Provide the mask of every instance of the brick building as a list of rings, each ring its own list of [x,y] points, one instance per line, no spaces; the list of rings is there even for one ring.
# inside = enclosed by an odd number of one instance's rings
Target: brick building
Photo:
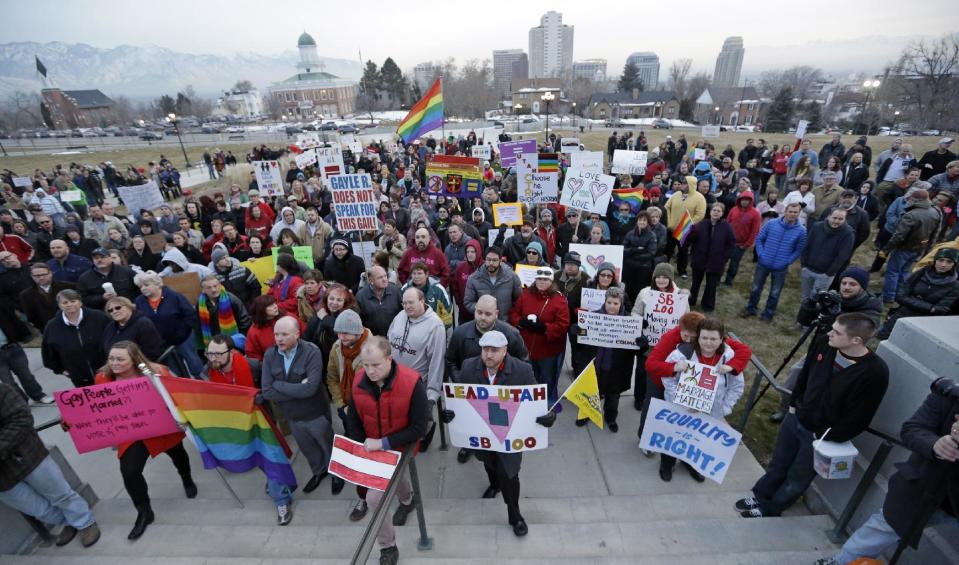
[[[635,89],[631,92],[596,93],[590,97],[586,113],[588,118],[599,120],[611,120],[653,118],[678,119],[679,115],[680,102],[673,91],[639,91]]]
[[[285,80],[272,84],[269,88],[270,96],[279,103],[285,113],[297,119],[314,119],[321,116],[325,118],[340,117],[354,112],[357,94],[356,83],[322,71],[324,65],[318,56],[316,41],[305,31],[298,39],[298,47],[300,54],[300,60],[297,66],[300,72]]]
[[[53,129],[72,129],[79,128],[100,127],[115,123],[116,119],[113,101],[97,89],[89,90],[61,90],[57,88],[48,88],[41,91],[43,102],[49,111]]]

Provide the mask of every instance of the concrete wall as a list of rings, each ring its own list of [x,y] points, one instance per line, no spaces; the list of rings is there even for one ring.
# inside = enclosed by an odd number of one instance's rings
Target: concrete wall
[[[945,317],[908,318],[899,320],[889,340],[882,342],[876,352],[887,362],[890,373],[889,385],[882,404],[871,424],[872,428],[898,438],[901,425],[913,415],[930,391],[930,384],[940,376],[959,379],[959,316]],[[806,501],[812,510],[838,517],[842,511],[881,442],[873,435],[866,433],[853,441],[860,452],[852,479],[828,481],[817,479],[806,495]],[[954,523],[927,529],[918,553],[911,550],[904,555],[902,563],[959,563],[959,525]],[[850,524],[850,532],[858,527],[873,513],[880,509],[886,493],[888,478],[895,472],[894,464],[905,460],[909,456],[906,450],[896,447],[891,453]]]

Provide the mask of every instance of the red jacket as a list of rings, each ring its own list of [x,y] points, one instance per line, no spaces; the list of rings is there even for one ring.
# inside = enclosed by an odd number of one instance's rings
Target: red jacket
[[[459,308],[460,312],[467,311],[464,303],[465,291],[468,279],[477,269],[483,267],[484,259],[480,243],[476,239],[471,239],[465,245],[473,248],[476,252],[476,260],[472,265],[466,260],[461,261],[452,275],[449,289]]]
[[[297,317],[299,316],[298,311],[297,293],[299,289],[304,283],[303,279],[295,275],[289,276],[290,281],[285,294],[285,298],[283,291],[284,284],[283,280],[278,277],[274,279],[274,283],[269,290],[269,294],[273,296],[277,301],[282,313]]]
[[[276,214],[269,204],[261,200],[258,206],[261,210],[261,220],[265,219],[271,227],[276,218]],[[251,221],[255,221],[252,217],[250,210],[253,205],[252,204],[246,208],[244,212],[245,226],[249,229]]]
[[[736,245],[741,248],[747,248],[753,246],[759,233],[762,222],[762,218],[758,211],[754,206],[754,194],[750,191],[745,191],[740,194],[736,201],[737,205],[730,210],[727,220],[731,226],[735,235]],[[749,199],[749,206],[744,210],[738,205],[742,199]]]
[[[422,261],[429,267],[429,275],[440,280],[441,285],[445,288],[449,287],[450,271],[449,264],[444,252],[430,242],[422,253],[414,244],[405,251],[397,268],[399,281],[404,284],[409,280],[411,267],[415,262]]]
[[[247,357],[253,358],[262,361],[266,350],[275,345],[274,326],[276,322],[283,316],[282,311],[280,316],[269,322],[265,326],[251,325],[246,335],[245,353]],[[301,336],[305,329],[305,324],[297,317],[299,323]]]
[[[674,363],[665,360],[682,342],[681,327],[677,325],[662,336],[657,344],[648,355],[645,366],[647,373],[659,389],[663,390],[662,378],[670,376],[674,373]],[[747,366],[752,356],[752,351],[747,345],[727,336],[726,342],[734,352],[734,356],[728,364],[738,373],[742,373]]]
[[[550,291],[544,293],[531,286],[524,290],[510,311],[510,324],[518,328],[520,320],[525,320],[531,314],[537,315],[537,320],[546,326],[546,334],[537,332],[524,328],[520,328],[520,332],[527,346],[531,360],[539,360],[558,355],[563,352],[570,323],[569,307],[565,297],[558,292]]]
[[[352,388],[352,398],[367,438],[376,439],[385,438],[394,433],[408,428],[410,424],[409,418],[412,398],[415,386],[420,377],[419,373],[412,368],[396,363],[396,373],[390,387],[381,389],[379,401],[362,385],[366,372],[361,369],[354,378]],[[401,449],[404,447],[390,445],[390,449]]]
[[[554,226],[548,231],[543,227],[537,227],[534,231],[534,235],[538,236],[542,241],[546,243],[545,257],[544,258],[548,265],[552,266],[553,264],[556,251],[557,241],[557,230]]]
[[[643,179],[644,184],[652,181],[654,176],[658,173],[663,173],[666,169],[666,165],[664,160],[660,159],[654,159],[647,165]]]
[[[780,175],[788,173],[788,162],[790,155],[782,152],[778,152],[774,154],[773,163],[773,172]]]
[[[245,227],[247,235],[254,233],[262,238],[268,238],[273,224],[272,219],[265,214],[261,214],[260,219],[255,219],[249,216],[249,212],[247,212],[248,219],[246,220]]]

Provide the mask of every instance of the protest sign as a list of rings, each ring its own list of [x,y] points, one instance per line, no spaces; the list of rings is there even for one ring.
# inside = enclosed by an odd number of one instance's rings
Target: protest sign
[[[69,424],[69,433],[79,454],[103,448],[178,432],[179,428],[160,394],[148,377],[140,377],[59,391],[54,395],[62,420]]]
[[[136,215],[142,210],[153,210],[164,204],[165,202],[157,184],[151,180],[144,184],[135,186],[118,186],[117,189],[120,197],[126,206],[130,215]]]
[[[546,385],[509,386],[445,383],[444,388],[444,401],[446,409],[453,411],[456,416],[449,424],[450,439],[453,446],[486,451],[512,453],[544,449],[548,446],[548,429],[535,423],[535,419],[547,413],[550,407],[547,402]]]
[[[426,187],[429,194],[434,195],[443,194],[452,197],[463,198],[481,196],[483,188],[483,181],[482,170],[479,159],[471,157],[436,155],[426,164]]]
[[[580,152],[571,153],[570,158],[570,167],[584,171],[602,173],[604,169],[603,153],[599,151],[582,151]]]
[[[81,202],[84,198],[83,192],[80,190],[64,190],[59,193],[60,199],[63,202]]]
[[[294,259],[298,261],[306,264],[309,269],[315,268],[314,261],[313,251],[311,246],[293,246],[292,248]],[[277,247],[273,247],[271,250],[273,269],[275,272],[279,248]]]
[[[471,153],[472,157],[484,160],[490,160],[492,155],[492,149],[490,145],[474,145],[471,149]]]
[[[536,272],[540,267],[534,265],[520,264],[516,264],[514,267],[514,271],[520,280],[522,288],[530,286],[534,283]]]
[[[514,169],[517,187],[518,200],[522,202],[532,202],[533,194],[533,174],[537,173],[538,158],[536,154],[524,154],[516,155]]]
[[[593,312],[599,309],[604,305],[606,292],[605,290],[583,287],[581,290],[581,298],[580,307],[584,310]]]
[[[566,153],[574,153],[584,151],[584,148],[581,144],[579,138],[561,138],[561,152]]]
[[[539,153],[537,156],[537,172],[542,173],[556,172],[558,173],[560,169],[560,155],[557,153]]]
[[[645,174],[647,159],[647,151],[630,151],[617,149],[614,152],[611,168],[612,173],[620,174],[641,175]]]
[[[401,457],[401,452],[390,450],[368,451],[362,443],[351,440],[336,433],[333,441],[330,461],[328,467],[330,473],[354,484],[380,491],[386,491]]]
[[[518,192],[520,199],[530,205],[540,203],[556,203],[558,199],[558,179],[559,173],[554,172],[550,173],[538,173],[533,172],[524,174],[521,183],[518,177]]]
[[[201,291],[200,278],[198,273],[194,272],[185,272],[174,274],[163,277],[164,286],[181,294],[189,301],[191,305],[195,306]]]
[[[28,177],[12,177],[14,187],[20,187],[25,188],[32,187],[32,180]]]
[[[339,144],[335,143],[328,147],[319,147],[315,149],[317,160],[317,168],[320,172],[323,179],[327,181],[332,176],[345,174],[347,171],[343,161],[342,150]]]
[[[271,196],[284,194],[283,185],[283,179],[278,161],[273,160],[271,161],[253,161],[252,164],[257,183],[258,189],[262,194]]]
[[[613,184],[615,180],[613,176],[577,169],[571,168],[567,170],[562,194],[559,203],[567,207],[598,213],[605,216],[612,193]]]
[[[681,316],[688,312],[689,308],[688,302],[689,294],[684,294],[661,292],[654,292],[644,298],[644,326],[643,335],[647,337],[651,346],[655,346],[665,333],[677,325]]]
[[[268,282],[275,276],[275,268],[272,260],[265,257],[253,258],[241,263],[241,265],[248,268],[255,276],[261,287],[261,293],[266,294],[269,290]]]
[[[309,149],[301,153],[294,156],[295,163],[299,169],[303,169],[316,163],[317,162],[317,158],[315,150]]]
[[[805,137],[808,128],[809,122],[808,120],[799,120],[796,128],[795,135],[796,139],[801,139]]]
[[[493,245],[496,240],[498,236],[499,232],[498,228],[488,230],[488,239],[487,237],[488,246]],[[507,228],[504,233],[503,241],[511,237],[515,234],[514,228]]]
[[[521,226],[523,222],[523,212],[521,203],[496,203],[492,205],[493,217],[493,224],[497,227],[504,224],[508,226]]]
[[[321,144],[318,132],[306,132],[298,134],[296,145],[305,152],[310,149],[317,148]]]
[[[701,134],[703,138],[716,138],[720,137],[720,127],[717,125],[704,125],[702,127]]]
[[[162,234],[151,234],[142,237],[152,253],[163,255],[166,247],[166,237]]]
[[[372,257],[376,250],[376,244],[372,241],[362,241],[360,242],[351,242],[353,254],[363,259],[367,270],[369,270],[372,266]]]
[[[718,373],[713,372],[713,367],[699,363],[689,362],[685,370],[676,377],[677,382],[673,400],[674,403],[682,406],[708,414],[711,412],[715,400],[716,388]]]
[[[333,198],[333,203],[337,224],[337,229],[341,231],[378,231],[377,210],[377,204],[373,192],[370,174],[333,175],[328,179]]]
[[[669,455],[689,464],[699,472],[717,483],[722,483],[734,457],[742,435],[722,420],[715,419],[703,414],[691,414],[686,409],[660,399],[652,398],[645,416],[645,423],[640,443],[640,448]]]
[[[693,151],[693,157],[694,161],[702,161],[706,159],[706,150],[703,148],[695,148]]]
[[[599,266],[605,262],[610,262],[615,266],[618,281],[622,281],[623,253],[623,245],[586,244],[572,243],[569,246],[569,251],[578,252],[582,260],[581,268],[591,278],[595,278]]]
[[[517,156],[521,154],[535,154],[537,151],[537,144],[535,139],[512,141],[499,143],[500,163],[503,168],[513,167]]]
[[[578,342],[582,345],[589,345],[612,348],[635,350],[639,349],[634,340],[642,334],[642,319],[638,317],[613,315],[595,312],[579,311],[577,317],[579,329]]]
[[[347,134],[341,134],[339,138],[339,142],[343,147],[347,148],[356,155],[359,155],[362,151],[362,145],[357,139],[355,135],[351,133]]]

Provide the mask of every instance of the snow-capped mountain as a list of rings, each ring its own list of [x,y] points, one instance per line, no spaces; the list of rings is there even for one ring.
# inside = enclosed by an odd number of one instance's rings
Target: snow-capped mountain
[[[84,44],[20,42],[0,44],[0,97],[17,90],[30,92],[42,88],[33,57],[38,56],[46,68],[48,77],[56,87],[64,89],[99,89],[109,96],[123,95],[136,99],[157,97],[163,94],[173,95],[190,84],[202,96],[213,97],[232,87],[239,80],[249,80],[263,92],[270,83],[287,78],[297,72],[298,54],[292,50],[274,55],[244,53],[229,57],[183,53],[152,45],[126,45],[105,49]],[[319,57],[325,65],[324,71],[348,79],[358,80],[363,72],[358,61]]]

